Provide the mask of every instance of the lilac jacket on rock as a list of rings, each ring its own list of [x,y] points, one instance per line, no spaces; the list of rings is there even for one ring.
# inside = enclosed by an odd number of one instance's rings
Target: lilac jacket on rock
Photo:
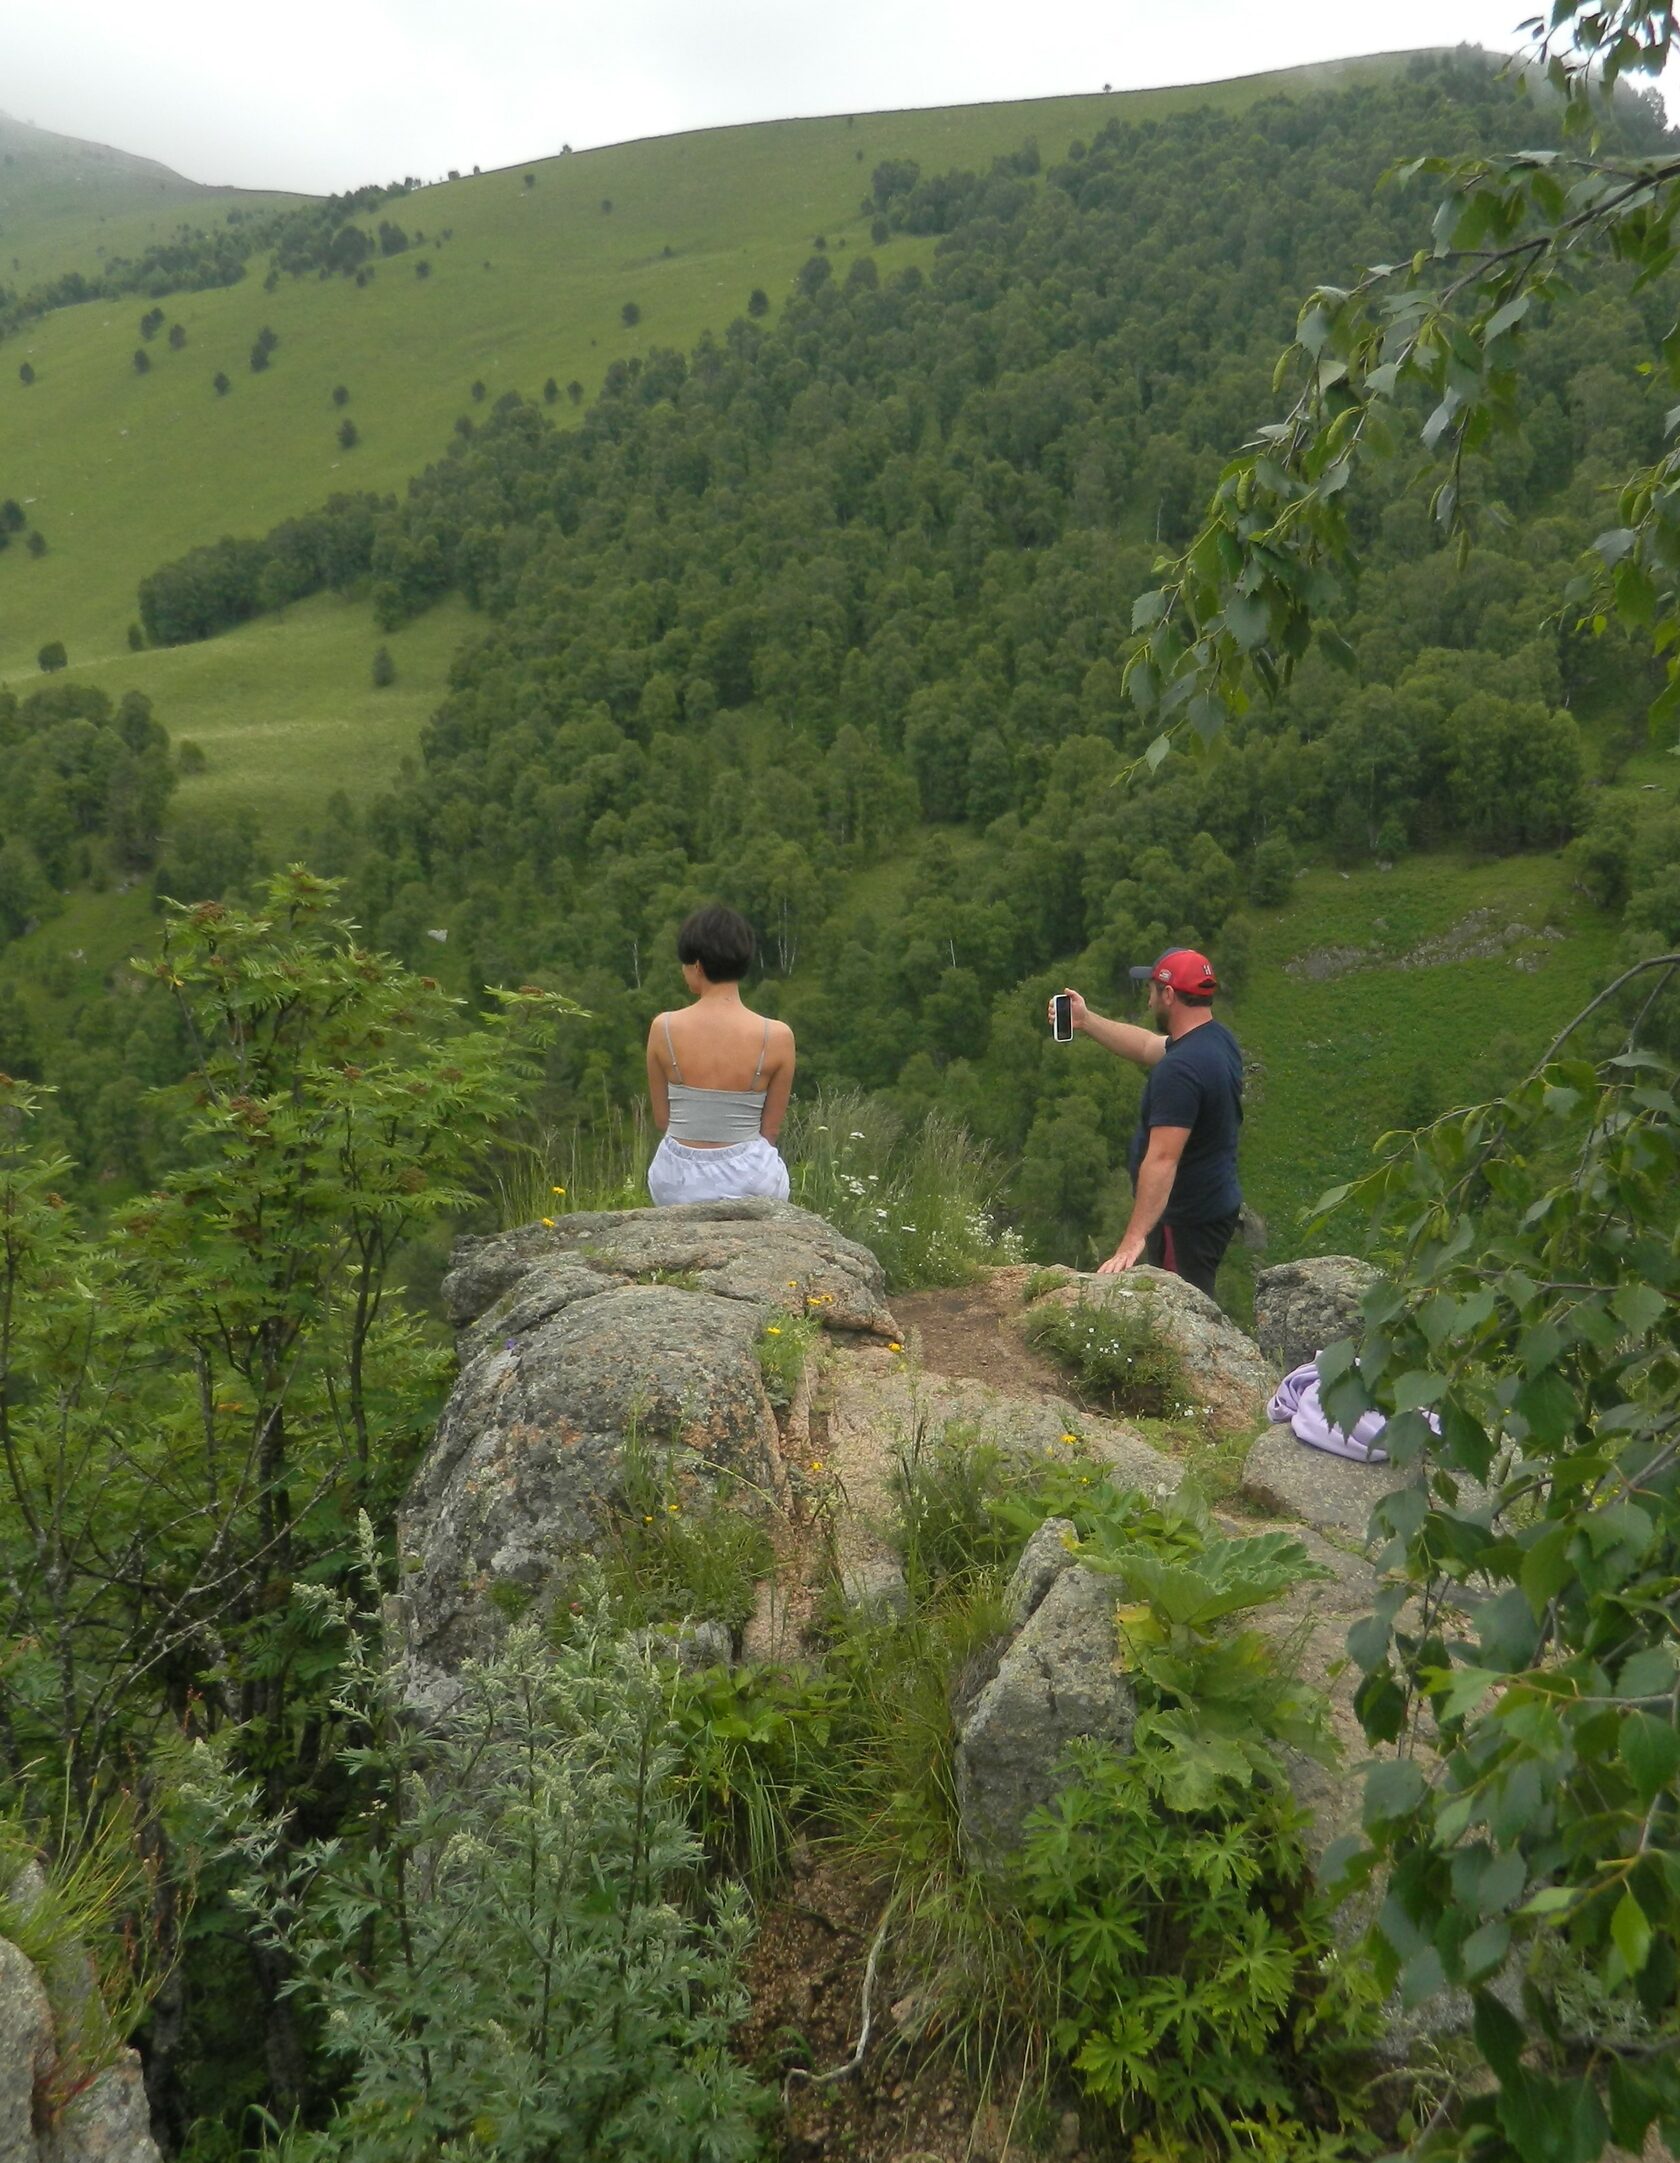
[[[1349,1459],[1374,1463],[1387,1463],[1387,1453],[1374,1445],[1387,1427],[1385,1415],[1373,1410],[1362,1415],[1350,1432],[1330,1422],[1321,1404],[1319,1375],[1315,1360],[1300,1365],[1282,1379],[1268,1406],[1268,1416],[1272,1422],[1288,1424],[1301,1443]]]

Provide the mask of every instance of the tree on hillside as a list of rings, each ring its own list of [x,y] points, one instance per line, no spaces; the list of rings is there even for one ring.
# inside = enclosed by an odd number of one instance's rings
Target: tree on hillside
[[[30,362],[24,361],[20,366],[18,372],[20,382],[26,387],[32,385],[36,379],[36,372]]]
[[[373,685],[377,688],[389,687],[397,679],[394,661],[387,646],[381,645],[376,650],[372,660],[371,677]]]
[[[187,341],[187,334],[184,326],[178,322],[171,325],[168,335],[168,342],[171,349],[177,351],[183,349]]]
[[[139,329],[143,340],[150,341],[162,327],[164,320],[164,311],[160,308],[154,308],[141,315]]]
[[[641,321],[641,311],[639,305],[634,301],[626,301],[621,308],[621,321],[627,327],[633,327]]]
[[[354,420],[346,416],[339,425],[337,432],[337,439],[341,448],[348,450],[355,447],[360,440],[357,425]]]
[[[474,403],[482,403],[487,395],[486,387],[483,381],[475,379],[470,387],[470,396]]]
[[[218,396],[226,396],[231,387],[230,380],[224,371],[218,371],[213,379],[213,386]]]
[[[149,372],[151,365],[149,354],[145,347],[135,348],[132,357],[132,363],[134,370],[137,374],[143,374]]]
[[[18,501],[13,498],[6,498],[0,505],[0,528],[9,533],[16,533],[22,531],[27,523],[26,515]]]
[[[756,319],[761,318],[768,313],[770,304],[768,296],[764,289],[755,287],[750,294],[747,305],[748,316]]]
[[[340,384],[334,387],[331,394],[331,399],[334,406],[341,408],[347,404],[350,396],[347,386]]]
[[[48,545],[44,534],[37,526],[29,531],[25,543],[26,551],[32,559],[38,559],[46,554]]]
[[[559,386],[555,377],[549,376],[544,383],[542,392],[544,403],[552,405],[558,401],[560,394]]]
[[[574,378],[569,381],[566,387],[566,393],[570,402],[574,407],[580,405],[584,396],[584,387],[578,379]]]
[[[38,666],[42,672],[51,673],[63,670],[67,665],[66,647],[62,641],[54,640],[42,646],[37,656]]]
[[[414,265],[415,276],[420,279],[430,278],[432,271],[432,263],[428,257],[420,257]]]

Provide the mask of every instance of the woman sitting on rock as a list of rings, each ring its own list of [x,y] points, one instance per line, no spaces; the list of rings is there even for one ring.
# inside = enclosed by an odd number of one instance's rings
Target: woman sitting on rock
[[[748,1196],[787,1199],[788,1172],[775,1146],[787,1108],[795,1066],[794,1038],[786,1023],[753,1014],[741,1000],[739,985],[754,957],[754,937],[748,922],[732,909],[714,904],[695,911],[683,922],[677,937],[678,956],[693,1005],[657,1016],[648,1033],[647,1068],[653,1120],[663,1137],[649,1168],[648,1183],[653,1202],[663,1205]]]

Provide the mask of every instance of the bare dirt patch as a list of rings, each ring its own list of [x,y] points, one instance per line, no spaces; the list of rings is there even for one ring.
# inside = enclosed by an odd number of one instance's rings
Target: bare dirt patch
[[[856,1865],[798,1856],[788,1885],[763,1904],[747,1972],[753,2008],[736,2037],[736,2052],[768,2082],[783,2087],[779,2159],[844,2158],[847,2163],[1025,2163],[1029,2150],[937,2047],[906,2045],[895,2025],[893,2006],[901,1984],[886,1958],[879,1964],[871,1997],[872,2035],[860,2066],[837,2080],[810,2081],[799,2075],[829,2073],[852,2060],[861,2029],[864,1974],[891,1886]],[[1057,2152],[1078,2163],[1077,2137],[1059,2142]]]
[[[1004,1394],[1037,1400],[1067,1400],[1071,1385],[1047,1360],[1030,1348],[1008,1322],[1023,1309],[1025,1284],[1033,1272],[1024,1266],[996,1269],[967,1286],[895,1295],[893,1311],[920,1362],[930,1373],[980,1381]]]

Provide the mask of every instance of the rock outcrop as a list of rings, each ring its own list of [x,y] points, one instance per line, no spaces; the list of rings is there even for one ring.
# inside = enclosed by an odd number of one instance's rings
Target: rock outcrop
[[[461,1662],[491,1649],[508,1606],[541,1605],[565,1585],[574,1560],[597,1544],[638,1458],[686,1493],[727,1493],[746,1510],[764,1506],[786,1488],[776,1419],[765,1390],[756,1346],[777,1309],[814,1313],[826,1328],[891,1340],[894,1327],[876,1258],[804,1210],[764,1201],[741,1201],[582,1215],[461,1244],[444,1288],[445,1306],[460,1333],[461,1374],[398,1520],[403,1585],[396,1607],[405,1642],[409,1694],[418,1706],[437,1701]]]
[[[19,1945],[0,1934],[0,2163],[161,2163],[152,2135],[138,2058],[130,2048],[85,2045],[77,2032],[85,2027],[94,1984],[84,1960],[69,1948],[56,1958],[46,1978]],[[9,1912],[27,1916],[42,1896],[45,1884],[32,1862],[15,1875],[0,1900],[0,1925]]]
[[[1015,1613],[1037,1598],[999,1658],[995,1672],[958,1715],[954,1782],[965,1848],[971,1860],[982,1865],[998,1862],[1019,1845],[1027,1815],[1053,1797],[1058,1785],[1058,1760],[1070,1742],[1096,1740],[1121,1750],[1129,1749],[1137,1712],[1134,1693],[1118,1662],[1115,1580],[1078,1564],[1056,1567],[1049,1538],[1041,1538],[1037,1550],[1023,1556],[1008,1596]]]
[[[1259,1272],[1255,1281],[1255,1334],[1260,1350],[1278,1377],[1316,1356],[1326,1346],[1360,1332],[1362,1296],[1380,1274],[1369,1264],[1353,1256],[1333,1255],[1284,1263]]]

